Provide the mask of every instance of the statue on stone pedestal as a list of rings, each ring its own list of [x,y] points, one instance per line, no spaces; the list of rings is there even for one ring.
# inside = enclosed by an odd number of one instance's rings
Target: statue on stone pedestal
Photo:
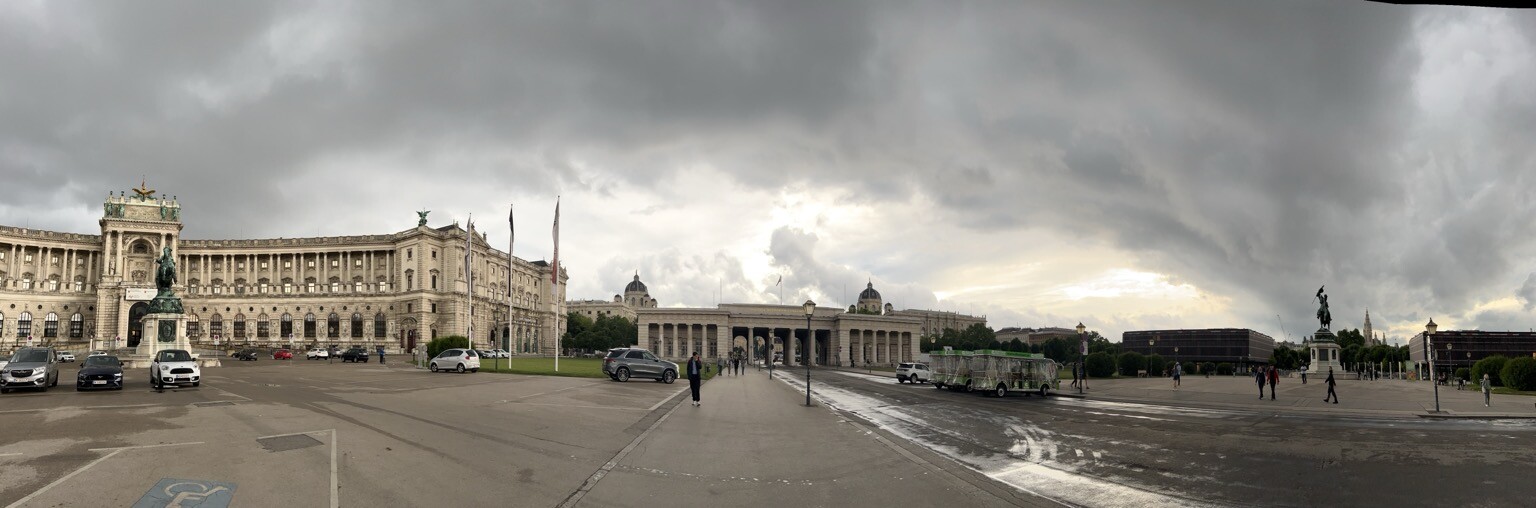
[[[149,313],[166,313],[179,314],[183,313],[182,301],[173,294],[172,287],[176,281],[175,262],[169,246],[163,248],[163,255],[156,261],[159,265],[156,270],[155,281],[157,289],[157,295],[151,302],[149,306]]]
[[[427,226],[427,216],[430,212],[430,210],[426,211],[417,211],[419,217],[418,226]]]
[[[1316,315],[1320,322],[1321,329],[1328,330],[1331,325],[1331,314],[1329,310],[1328,298],[1324,291],[1324,287],[1321,286],[1315,296],[1321,303]]]

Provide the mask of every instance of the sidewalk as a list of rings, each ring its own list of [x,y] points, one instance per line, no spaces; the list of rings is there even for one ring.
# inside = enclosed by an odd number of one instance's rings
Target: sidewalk
[[[1484,407],[1481,391],[1471,389],[1459,391],[1453,386],[1440,386],[1439,393],[1441,414],[1432,414],[1435,407],[1433,387],[1428,382],[1396,380],[1356,380],[1351,376],[1336,376],[1339,404],[1322,402],[1328,390],[1320,377],[1310,376],[1304,386],[1299,378],[1282,378],[1276,386],[1276,400],[1269,400],[1267,386],[1264,399],[1259,399],[1257,385],[1252,378],[1244,376],[1190,376],[1183,376],[1180,388],[1175,389],[1171,378],[1107,379],[1089,379],[1086,399],[1208,408],[1253,410],[1272,410],[1311,415],[1343,414],[1364,416],[1456,418],[1536,418],[1536,397],[1493,394],[1491,407]]]
[[[874,506],[1046,506],[1041,500],[1020,493],[922,449],[904,447],[870,427],[846,419],[822,406],[804,407],[804,392],[796,393],[781,382],[769,379],[767,372],[748,367],[744,376],[722,376],[703,383],[700,408],[692,406],[685,379],[678,382],[685,392],[670,412],[582,498],[578,506]]]

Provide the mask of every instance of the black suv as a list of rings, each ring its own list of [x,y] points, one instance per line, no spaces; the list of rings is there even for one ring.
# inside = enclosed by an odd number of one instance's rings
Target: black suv
[[[340,357],[343,362],[357,362],[368,363],[369,355],[365,349],[358,347],[353,347],[341,353]]]
[[[258,352],[254,349],[244,349],[234,354],[234,358],[235,358],[241,361],[256,361],[258,358]]]

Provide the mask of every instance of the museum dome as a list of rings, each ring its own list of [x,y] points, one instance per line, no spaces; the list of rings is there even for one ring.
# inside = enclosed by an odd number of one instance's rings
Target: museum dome
[[[882,298],[879,292],[873,289],[872,282],[869,282],[865,290],[860,293],[859,298],[861,300],[879,300]]]
[[[633,292],[648,293],[648,290],[645,284],[641,282],[637,274],[636,274],[633,281],[626,286],[625,291],[627,293]]]

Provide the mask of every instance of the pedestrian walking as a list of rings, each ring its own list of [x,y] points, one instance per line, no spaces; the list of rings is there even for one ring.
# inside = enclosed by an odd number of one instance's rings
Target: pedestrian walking
[[[1180,362],[1176,362],[1174,365],[1172,374],[1174,387],[1177,388],[1180,386],[1180,381],[1182,369]]]
[[[1258,397],[1260,400],[1264,399],[1264,389],[1266,381],[1265,371],[1263,367],[1255,368],[1255,378],[1258,388],[1259,393]]]
[[[725,374],[724,362],[724,358],[717,356],[716,367],[716,372],[721,374]]]
[[[1485,398],[1485,407],[1490,407],[1491,403],[1491,385],[1490,378],[1488,373],[1485,372],[1481,380],[1481,389]]]
[[[385,353],[384,348],[381,346],[376,349],[378,357],[379,364],[382,365],[385,363]]]
[[[687,364],[687,372],[692,398],[692,403],[695,407],[700,406],[700,395],[701,373],[703,366],[698,353],[694,352],[689,360]]]
[[[1279,377],[1278,368],[1272,365],[1269,369],[1269,375],[1270,399],[1275,401],[1275,390]]]
[[[1079,375],[1078,370],[1076,364],[1073,364],[1071,369],[1073,377],[1071,387],[1073,388],[1077,388],[1079,384]]]
[[[1331,397],[1333,403],[1338,404],[1338,398],[1336,394],[1336,382],[1334,377],[1332,368],[1330,366],[1327,378],[1324,380],[1327,387],[1327,396],[1325,396],[1324,402],[1328,402]]]

